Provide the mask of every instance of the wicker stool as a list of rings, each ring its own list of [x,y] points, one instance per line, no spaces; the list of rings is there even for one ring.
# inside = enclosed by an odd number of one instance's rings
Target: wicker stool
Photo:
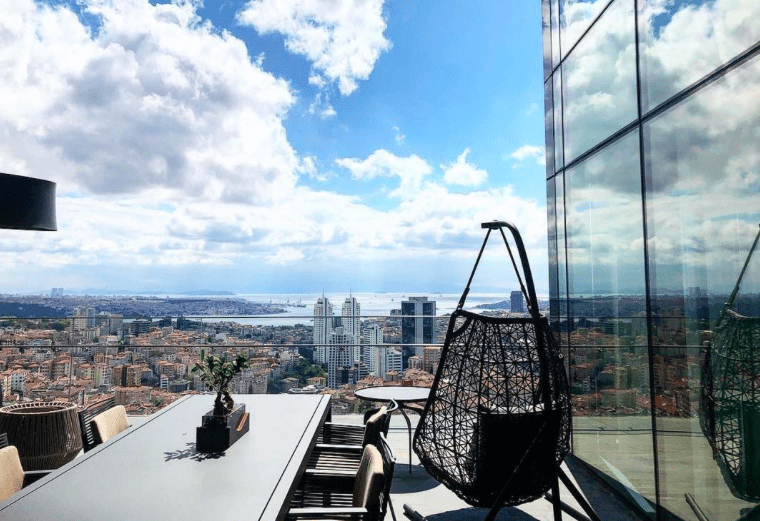
[[[7,433],[10,444],[17,447],[23,467],[26,471],[37,470],[55,469],[73,460],[82,448],[82,441],[77,414],[77,404],[66,402],[29,402],[0,408],[0,433]]]

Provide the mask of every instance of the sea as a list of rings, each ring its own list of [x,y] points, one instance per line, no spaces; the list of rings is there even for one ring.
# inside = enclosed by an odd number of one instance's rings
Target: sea
[[[266,315],[259,315],[255,317],[238,317],[228,319],[237,323],[255,325],[280,325],[291,326],[299,324],[309,325],[313,318],[313,307],[319,297],[326,296],[333,305],[336,317],[340,315],[343,301],[350,296],[356,298],[359,304],[362,318],[381,317],[388,317],[393,309],[400,310],[402,301],[412,297],[428,297],[428,301],[436,301],[436,315],[440,316],[454,312],[462,294],[391,293],[379,292],[353,292],[349,293],[266,294],[239,294],[225,298],[241,298],[254,302],[281,305],[285,313]],[[478,312],[477,305],[490,304],[511,299],[509,293],[469,293],[464,309]],[[205,317],[195,317],[207,321],[219,321],[225,319]]]

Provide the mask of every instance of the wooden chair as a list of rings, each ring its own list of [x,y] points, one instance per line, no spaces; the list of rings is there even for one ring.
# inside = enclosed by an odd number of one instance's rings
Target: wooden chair
[[[29,471],[25,472],[22,467],[17,448],[14,446],[10,445],[0,449],[0,501],[5,499],[20,491],[25,486],[48,474],[50,471]]]
[[[92,430],[97,444],[104,443],[129,427],[125,407],[121,404],[99,414],[91,420]]]
[[[353,476],[349,477],[340,472],[324,472],[307,477],[306,488],[298,490],[286,519],[293,520],[318,519],[357,519],[375,521],[381,521],[385,515],[384,506],[388,504],[385,497],[386,483],[393,477],[385,474],[382,454],[374,445],[367,445],[364,449],[359,469]]]
[[[387,436],[391,415],[398,407],[395,401],[391,401],[388,405],[380,408],[372,415],[366,419],[366,423],[362,429],[362,438],[360,443],[355,443],[353,436],[348,440],[352,443],[341,442],[345,437],[337,436],[339,443],[317,443],[309,457],[307,468],[323,470],[344,470],[355,473],[359,466],[363,449],[368,444],[379,446],[381,433]]]
[[[293,505],[305,507],[323,507],[334,506],[347,507],[352,506],[353,497],[352,488],[359,470],[358,466],[356,470],[338,469],[306,469],[295,495]],[[390,496],[390,491],[395,468],[396,458],[384,434],[382,434],[376,447],[381,455],[385,479],[381,496],[380,519],[383,519],[389,509],[394,521],[396,518]]]
[[[78,413],[80,428],[82,432],[83,449],[86,453],[97,445],[91,423],[92,419],[99,414],[112,408],[116,405],[114,396],[89,405]]]

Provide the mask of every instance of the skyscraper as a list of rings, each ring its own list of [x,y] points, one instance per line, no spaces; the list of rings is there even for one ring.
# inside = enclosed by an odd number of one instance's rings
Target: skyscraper
[[[359,302],[353,296],[346,298],[342,305],[341,316],[341,324],[345,334],[352,338],[350,342],[354,351],[353,357],[356,361],[360,361],[360,341],[361,329],[360,306]]]
[[[382,329],[378,324],[369,324],[362,329],[362,360],[366,365],[369,372],[374,373],[378,376],[383,376],[378,372],[377,355],[378,345],[383,343],[383,338]]]
[[[326,353],[326,349],[332,329],[333,317],[333,306],[325,296],[318,298],[314,306],[314,324],[313,328],[314,358],[314,362],[322,364],[327,363]]]
[[[352,336],[346,334],[342,326],[340,326],[330,333],[326,353],[328,371],[327,386],[331,388],[337,388],[342,382],[340,379],[341,370],[345,368],[351,368],[354,363],[352,340]]]
[[[436,323],[435,318],[424,318],[428,316],[435,317],[436,311],[436,301],[428,301],[428,297],[411,297],[407,300],[401,302],[401,312],[402,316],[411,316],[411,318],[402,318],[402,343],[405,344],[402,351],[403,355],[403,367],[406,368],[408,358],[415,355],[422,358],[423,354],[423,344],[428,344],[436,342]],[[418,344],[415,346],[407,346],[407,344]]]
[[[511,312],[514,313],[525,313],[526,311],[524,297],[523,293],[520,291],[512,291],[510,296]]]

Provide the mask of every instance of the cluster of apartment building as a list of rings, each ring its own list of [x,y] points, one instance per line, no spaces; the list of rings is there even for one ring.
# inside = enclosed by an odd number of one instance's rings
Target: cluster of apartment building
[[[434,371],[440,356],[440,347],[426,345],[437,341],[437,325],[435,301],[429,301],[427,297],[413,297],[401,302],[400,309],[393,313],[401,323],[401,345],[392,345],[384,336],[383,321],[370,318],[361,320],[361,304],[351,295],[342,302],[340,315],[336,317],[334,306],[327,297],[321,296],[314,305],[313,347],[315,363],[325,364],[327,368],[327,386],[333,389],[345,384],[354,384],[369,375],[376,376],[387,381],[411,367]]]
[[[229,388],[234,394],[266,393],[269,379],[282,377],[293,369],[301,358],[296,347],[279,348],[224,332],[211,334],[207,331],[180,331],[171,326],[157,327],[155,323],[150,331],[127,336],[103,335],[94,343],[81,333],[94,326],[88,325],[63,332],[16,325],[0,328],[0,383],[3,400],[47,399],[64,398],[84,403],[88,396],[120,389],[128,389],[121,395],[126,399],[130,396],[137,397],[157,391],[172,394],[205,390],[205,385],[190,371],[200,358],[201,349],[205,349],[208,354],[232,357],[242,351],[251,358],[251,366],[235,377]],[[256,328],[241,326],[237,332],[252,335]]]

